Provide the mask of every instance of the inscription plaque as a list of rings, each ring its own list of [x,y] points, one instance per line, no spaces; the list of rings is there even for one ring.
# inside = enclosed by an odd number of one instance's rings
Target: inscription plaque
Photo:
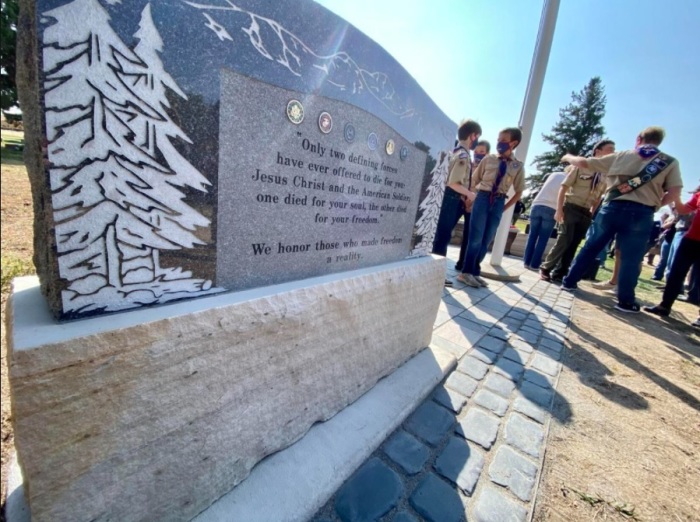
[[[270,85],[224,69],[221,74],[220,151],[219,161],[217,257],[217,285],[230,289],[242,289],[379,264],[403,259],[409,254],[414,223],[427,156],[376,117],[352,105],[321,96],[305,95]],[[365,139],[347,142],[342,129],[351,124],[359,136],[377,135],[384,142],[389,140],[413,150],[404,161],[382,148],[370,149]],[[289,122],[285,112],[290,99],[299,99],[307,117],[297,125]],[[331,115],[337,123],[330,132],[324,133],[317,123],[323,113]]]

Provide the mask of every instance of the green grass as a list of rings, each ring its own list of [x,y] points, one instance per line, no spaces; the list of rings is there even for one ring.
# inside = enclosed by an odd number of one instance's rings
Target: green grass
[[[21,259],[11,254],[9,255],[2,255],[0,260],[1,268],[2,293],[9,292],[10,285],[13,278],[21,276],[35,274],[35,269],[33,264],[30,260]]]
[[[20,131],[7,130],[3,129],[0,134],[2,139],[2,146],[0,149],[0,162],[7,165],[24,165],[23,154],[22,150],[13,150],[13,146],[22,145],[24,144],[24,133]],[[9,144],[10,148],[6,148]]]

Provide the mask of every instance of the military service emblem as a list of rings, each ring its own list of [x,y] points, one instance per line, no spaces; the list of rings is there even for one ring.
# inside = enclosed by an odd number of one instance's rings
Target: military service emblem
[[[286,112],[288,117],[291,122],[297,125],[303,122],[304,116],[304,109],[302,104],[297,100],[290,100],[287,105]]]

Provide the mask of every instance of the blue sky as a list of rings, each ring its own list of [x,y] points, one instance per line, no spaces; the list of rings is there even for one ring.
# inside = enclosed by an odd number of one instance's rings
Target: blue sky
[[[647,125],[662,125],[668,134],[661,148],[679,160],[686,190],[690,190],[700,183],[700,161],[696,153],[700,139],[700,0],[562,0],[550,58],[527,160],[528,166],[536,155],[549,149],[540,137],[557,122],[559,109],[569,103],[572,91],[580,91],[594,75],[602,78],[607,98],[607,112],[603,121],[607,136],[616,141],[618,149],[633,148],[636,134]],[[322,5],[344,18],[382,46],[400,62],[447,115],[456,122],[469,116],[481,122],[485,138],[494,143],[500,128],[518,124],[538,29],[543,2],[538,0],[317,0]]]

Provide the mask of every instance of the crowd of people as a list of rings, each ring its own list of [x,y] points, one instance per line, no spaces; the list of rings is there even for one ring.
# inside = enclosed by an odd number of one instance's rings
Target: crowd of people
[[[609,250],[614,252],[615,266],[610,280],[593,284],[594,288],[614,293],[617,297],[616,309],[626,313],[646,312],[667,317],[678,297],[700,306],[700,186],[695,189],[687,202],[681,201],[682,181],[678,160],[658,149],[666,135],[661,127],[647,127],[637,136],[634,148],[616,153],[614,141],[606,139],[595,144],[590,158],[565,154],[560,161],[570,164],[564,171],[550,174],[532,202],[530,213],[530,231],[523,258],[525,268],[539,272],[542,281],[561,284],[564,291],[575,292],[581,279],[594,279],[599,266],[604,263]],[[459,260],[455,268],[460,272],[456,279],[471,288],[489,285],[481,276],[481,264],[494,237],[504,211],[517,203],[520,213],[524,207],[519,203],[525,187],[524,165],[512,153],[522,139],[520,128],[505,128],[499,133],[495,154],[490,154],[490,143],[481,140],[481,126],[473,120],[466,120],[459,127],[457,141],[448,165],[449,173],[432,252],[445,256],[453,230],[460,218],[464,218],[464,230]],[[644,258],[649,252],[658,252],[659,260],[653,279],[659,281],[666,280],[661,303],[642,308],[634,297]],[[545,258],[547,243],[558,224],[558,232],[555,244]],[[692,326],[700,327],[700,312]],[[688,278],[688,294],[683,295]],[[512,186],[515,194],[507,196]]]

